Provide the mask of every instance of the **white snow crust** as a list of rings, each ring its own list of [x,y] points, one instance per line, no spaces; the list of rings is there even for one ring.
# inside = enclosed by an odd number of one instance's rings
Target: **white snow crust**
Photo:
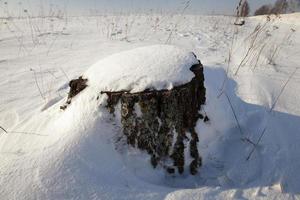
[[[115,54],[101,60],[89,68],[83,77],[88,79],[88,85],[98,88],[98,91],[121,91],[140,92],[146,89],[154,89],[158,90],[167,89],[171,89],[175,86],[189,82],[195,76],[190,70],[191,66],[199,63],[193,53],[181,49],[175,46],[167,45],[154,45],[150,46],[142,47],[127,51]]]

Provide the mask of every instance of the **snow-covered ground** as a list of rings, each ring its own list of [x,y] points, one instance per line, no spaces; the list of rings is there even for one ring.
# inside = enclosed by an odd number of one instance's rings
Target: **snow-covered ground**
[[[246,25],[241,27],[233,26],[234,18],[221,16],[192,16],[150,15],[71,17],[65,19],[47,18],[0,19],[0,126],[8,132],[0,129],[0,199],[177,199],[300,199],[300,101],[300,70],[298,70],[300,61],[300,13],[273,17],[267,20],[266,16],[246,18]],[[199,145],[200,153],[203,158],[203,166],[197,176],[185,175],[173,177],[168,175],[161,169],[152,169],[147,155],[132,148],[116,145],[116,139],[121,133],[119,123],[111,117],[103,106],[106,97],[88,96],[89,90],[83,91],[64,112],[58,108],[66,101],[69,80],[76,78],[85,73],[87,69],[99,60],[114,53],[138,47],[165,43],[174,45],[195,53],[204,66],[207,101],[203,108],[210,119],[209,124],[199,121],[197,125],[200,141]]]

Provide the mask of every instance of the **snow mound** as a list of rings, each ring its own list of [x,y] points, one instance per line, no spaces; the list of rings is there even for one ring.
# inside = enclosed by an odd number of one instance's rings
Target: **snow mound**
[[[122,134],[120,121],[109,114],[105,106],[107,98],[105,94],[99,96],[99,91],[110,90],[125,90],[137,92],[147,89],[169,89],[178,84],[183,84],[190,81],[195,75],[189,70],[191,66],[199,62],[193,54],[173,46],[157,45],[137,49],[113,55],[95,64],[82,76],[88,79],[88,85],[64,111],[59,110],[62,101],[51,106],[28,121],[23,127],[29,127],[32,133],[15,135],[7,134],[0,139],[0,152],[21,152],[19,157],[9,157],[1,163],[0,171],[5,173],[0,180],[0,199],[14,198],[19,199],[100,199],[108,195],[110,199],[140,199],[141,194],[148,199],[162,199],[167,191],[162,190],[162,193],[154,193],[148,188],[156,188],[151,184],[160,185],[165,185],[165,174],[160,170],[155,171],[150,164],[150,158],[144,153],[118,143],[118,139]],[[135,197],[130,197],[131,189],[127,186],[135,185],[134,194],[140,194]],[[0,154],[1,159],[6,157]],[[124,193],[124,197],[119,196]]]
[[[186,51],[174,46],[168,45],[155,45],[151,46],[142,47],[112,55],[98,62],[90,67],[84,75],[84,78],[88,78],[88,85],[97,88],[98,91],[123,91],[140,92],[146,89],[154,89],[158,90],[167,89],[171,89],[175,86],[189,82],[195,76],[190,70],[191,66],[199,63],[193,53]]]

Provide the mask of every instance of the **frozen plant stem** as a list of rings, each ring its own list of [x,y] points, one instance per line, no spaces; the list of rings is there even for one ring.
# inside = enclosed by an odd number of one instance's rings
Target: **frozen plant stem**
[[[253,32],[252,32],[248,38],[251,39],[250,44],[245,55],[240,63],[237,68],[234,74],[235,76],[239,74],[238,73],[240,69],[245,63],[249,57],[250,56],[252,55],[255,48],[258,44],[259,42],[258,40],[260,35],[265,29],[270,20],[268,17],[267,20],[262,26],[260,24],[256,26],[256,27]]]
[[[6,133],[8,133],[1,125],[0,128],[1,129]]]
[[[38,82],[36,74],[36,71],[35,70],[31,68],[30,71],[33,71],[36,85],[40,94],[40,96],[41,96],[44,101],[45,99],[44,95],[43,95],[39,85]]]
[[[70,81],[70,80],[66,73],[62,67],[60,67],[60,69],[68,81],[69,83]]]
[[[177,27],[179,23],[180,19],[179,19],[175,25],[173,30],[171,30],[171,31],[165,43],[165,44],[169,44],[171,41],[173,33],[177,28]],[[184,13],[189,6],[190,6],[191,2],[191,0],[189,0],[185,2],[185,6],[182,10],[180,16],[181,14],[181,18],[182,17]]]
[[[265,135],[267,128],[265,127],[260,136],[257,142],[253,147],[251,151],[246,159],[248,161],[251,157],[253,153],[257,147],[261,140],[264,135]]]
[[[256,61],[254,66],[253,71],[255,70],[257,66],[262,53],[265,48],[267,44],[266,42],[265,45],[264,43],[260,50],[257,56]]]
[[[8,133],[17,134],[28,134],[42,136],[46,136],[48,135],[36,134],[38,133],[27,132],[13,131],[8,131],[1,126],[0,125],[0,129],[4,131],[4,132],[8,134]]]
[[[270,114],[274,109],[280,97],[284,91],[289,82],[292,78],[299,68],[296,68],[293,72],[289,77],[288,79],[283,86],[279,94],[269,111]],[[246,159],[247,161],[250,160],[251,157],[253,153],[257,147],[260,142],[262,138],[265,134],[267,129],[267,127],[265,127],[262,132],[257,142],[253,147],[251,151]]]
[[[289,77],[281,89],[280,93],[279,94],[271,107],[269,111],[271,113],[274,109],[275,108],[278,101],[285,89],[288,84],[295,74],[299,68],[297,67]]]
[[[232,111],[237,124],[240,132],[243,136],[244,135],[238,119],[235,111],[229,97],[226,93],[227,92],[222,93],[225,94],[226,97],[229,103],[230,107]]]
[[[291,29],[291,32],[284,37],[281,43],[275,47],[273,51],[272,50],[271,48],[271,53],[268,59],[270,61],[267,63],[271,64],[275,64],[275,61],[274,61],[277,56],[278,56],[279,52],[284,44],[284,43],[288,43],[290,39],[294,32],[294,29]]]
[[[222,85],[220,89],[220,94],[216,97],[219,98],[221,97],[227,83],[230,70],[230,66],[232,57],[233,49],[234,44],[237,39],[238,33],[238,29],[237,27],[233,27],[235,28],[234,31],[233,38],[232,36],[231,46],[228,53],[227,63],[226,76],[223,81]]]

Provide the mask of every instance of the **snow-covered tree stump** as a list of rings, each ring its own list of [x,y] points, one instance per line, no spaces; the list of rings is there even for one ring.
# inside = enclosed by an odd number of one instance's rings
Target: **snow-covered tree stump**
[[[162,45],[160,46],[147,47],[127,52],[124,54],[118,54],[95,65],[81,78],[71,81],[70,85],[71,89],[67,102],[67,104],[71,103],[72,98],[82,90],[89,86],[98,91],[103,95],[108,95],[106,107],[110,113],[115,114],[117,103],[121,103],[121,121],[123,134],[125,135],[128,144],[132,146],[147,152],[151,157],[151,164],[155,169],[158,165],[163,167],[170,173],[183,173],[185,168],[189,168],[190,173],[195,175],[202,164],[201,156],[199,154],[197,145],[199,141],[198,135],[195,129],[196,123],[200,116],[199,111],[205,102],[205,93],[203,67],[200,61],[196,59],[195,55],[181,50],[176,47]],[[136,61],[131,63],[130,57]],[[109,74],[105,66],[111,70]],[[111,79],[106,78],[111,75]],[[61,109],[66,109],[66,105]]]
[[[199,140],[195,128],[199,115],[198,111],[205,102],[205,93],[203,68],[199,60],[199,64],[192,66],[191,69],[196,76],[188,83],[183,85],[177,86],[170,90],[156,90],[133,93],[121,91],[122,92],[101,92],[108,95],[107,107],[112,114],[116,105],[120,100],[121,104],[121,122],[123,126],[123,132],[126,137],[129,144],[142,150],[146,150],[151,156],[151,162],[154,168],[160,163],[166,168],[169,173],[174,173],[176,167],[179,173],[183,173],[185,164],[188,160],[184,156],[190,156],[190,160],[188,164],[190,168],[190,174],[197,174],[197,170],[201,165],[201,158],[198,151],[197,144]],[[169,166],[164,164],[168,163],[168,160],[172,160],[173,164]],[[189,155],[185,155],[185,150],[188,145],[188,151]]]

